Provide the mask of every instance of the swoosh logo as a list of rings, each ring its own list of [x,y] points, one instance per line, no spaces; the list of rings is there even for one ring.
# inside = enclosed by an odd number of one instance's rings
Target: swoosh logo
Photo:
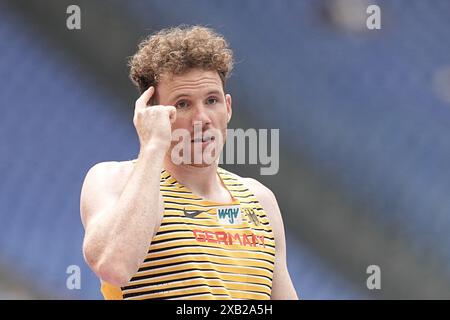
[[[204,213],[208,212],[212,210],[212,208],[211,208],[207,210],[186,210],[186,208],[183,208],[183,211],[184,215],[190,218],[193,218],[202,213]]]

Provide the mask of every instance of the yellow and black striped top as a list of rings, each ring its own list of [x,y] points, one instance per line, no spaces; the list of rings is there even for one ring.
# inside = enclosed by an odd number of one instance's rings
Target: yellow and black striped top
[[[125,287],[119,288],[103,282],[101,290],[106,299],[255,299],[259,300],[270,299],[275,258],[275,244],[273,232],[265,212],[256,198],[237,176],[219,167],[217,172],[234,199],[229,204],[207,201],[196,195],[175,180],[166,170],[162,170],[160,186],[165,208],[163,218],[159,229],[152,239],[147,256],[137,272]]]

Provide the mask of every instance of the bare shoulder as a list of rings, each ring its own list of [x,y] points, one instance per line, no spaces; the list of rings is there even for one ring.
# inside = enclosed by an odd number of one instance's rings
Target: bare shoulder
[[[83,183],[80,199],[80,211],[83,224],[85,225],[90,216],[95,212],[99,211],[101,208],[114,201],[118,198],[122,190],[132,171],[133,164],[129,161],[111,161],[105,162],[97,163],[88,170]]]
[[[247,177],[245,178],[241,178],[253,194],[257,197],[260,202],[269,203],[276,202],[275,196],[273,192],[267,187],[256,179]]]
[[[256,179],[248,177],[242,177],[232,172],[228,172],[228,173],[242,181],[245,186],[253,193],[264,209],[270,216],[275,210],[275,214],[279,210],[276,198],[274,194],[271,189],[267,187]]]
[[[131,173],[132,169],[132,165],[131,161],[110,161],[108,162],[104,162],[98,163],[91,167],[87,173],[84,181],[84,185],[94,184],[98,186],[102,186],[102,189],[106,189],[110,192],[120,188],[126,181]]]
[[[277,224],[281,218],[280,212],[276,198],[272,190],[267,187],[256,179],[247,177],[245,178],[241,178],[244,183],[255,196],[269,217],[269,218],[273,224]]]

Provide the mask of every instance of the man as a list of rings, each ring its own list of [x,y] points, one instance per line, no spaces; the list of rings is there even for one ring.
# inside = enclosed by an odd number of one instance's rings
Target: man
[[[139,45],[139,50],[130,60],[130,77],[142,93],[136,102],[133,122],[140,140],[140,153],[134,161],[99,163],[90,169],[85,179],[81,194],[81,216],[85,231],[83,250],[85,260],[101,280],[103,296],[108,299],[298,299],[287,269],[285,238],[282,217],[273,193],[256,180],[237,176],[218,167],[218,160],[232,112],[232,97],[223,90],[233,64],[232,53],[223,37],[204,27],[195,26],[165,29],[149,37]]]

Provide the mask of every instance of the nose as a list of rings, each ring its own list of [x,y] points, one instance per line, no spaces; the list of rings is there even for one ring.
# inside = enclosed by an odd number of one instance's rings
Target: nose
[[[206,109],[202,104],[198,104],[194,109],[193,111],[194,113],[192,117],[192,126],[197,125],[201,123],[202,128],[204,128],[209,125],[210,125],[211,121],[210,117],[207,110]]]

